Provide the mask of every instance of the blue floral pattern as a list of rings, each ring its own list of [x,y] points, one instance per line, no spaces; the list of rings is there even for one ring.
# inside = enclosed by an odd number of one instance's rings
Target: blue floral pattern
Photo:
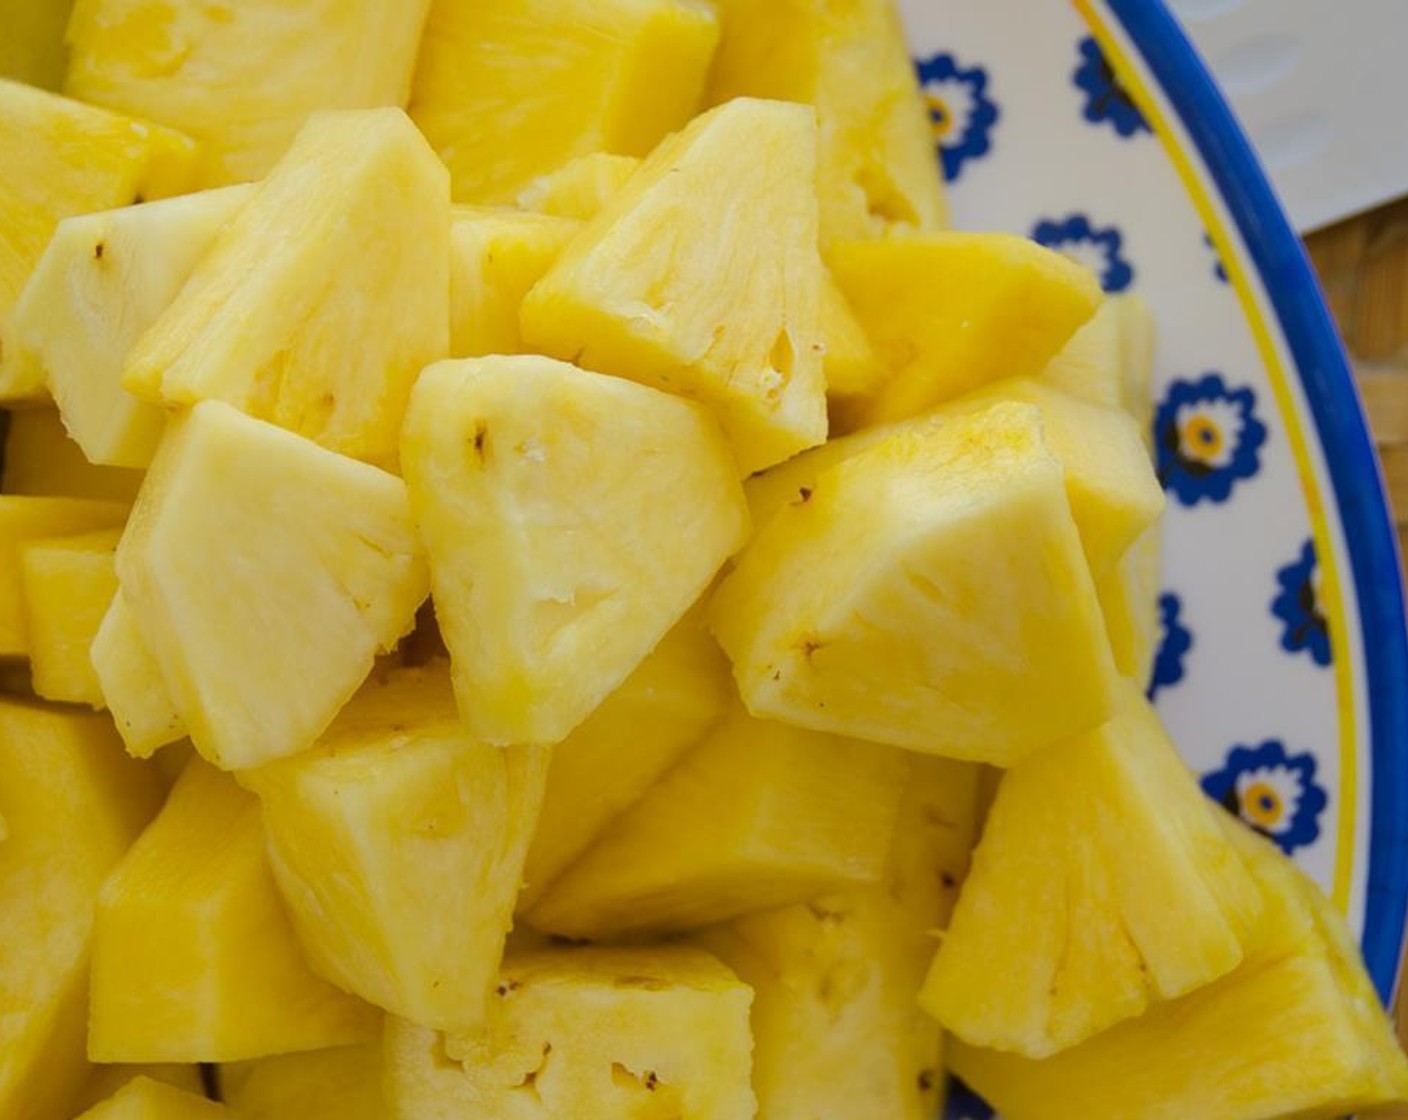
[[[999,118],[999,108],[988,94],[988,72],[980,66],[962,67],[951,53],[941,53],[917,62],[918,77],[946,180],[952,181],[958,178],[966,161],[979,159],[991,149],[991,133]]]
[[[1032,237],[1039,243],[1069,256],[1090,268],[1096,275],[1107,293],[1121,292],[1129,288],[1134,279],[1134,269],[1123,254],[1123,234],[1115,227],[1095,227],[1087,215],[1075,212],[1062,220],[1042,219],[1033,229]]]
[[[1166,592],[1159,598],[1158,607],[1161,637],[1155,658],[1148,694],[1152,701],[1161,689],[1173,686],[1182,680],[1185,674],[1185,659],[1193,645],[1193,634],[1181,620],[1182,602],[1176,594]]]
[[[1233,746],[1222,768],[1203,777],[1202,785],[1205,792],[1229,811],[1274,841],[1288,854],[1313,843],[1320,835],[1320,818],[1328,803],[1328,795],[1316,779],[1317,765],[1311,753],[1289,754],[1281,740],[1269,740],[1255,747]]]
[[[1134,100],[1123,86],[1094,38],[1087,35],[1078,43],[1079,63],[1073,77],[1075,85],[1085,94],[1084,118],[1094,124],[1109,123],[1122,138],[1130,138],[1141,132],[1153,133]]]
[[[949,1091],[943,1120],[994,1120],[995,1114],[993,1109],[989,1106],[960,1080],[956,1078],[950,1078]]]
[[[1267,430],[1256,415],[1256,397],[1252,388],[1229,389],[1221,375],[1212,371],[1195,381],[1177,380],[1172,383],[1154,418],[1158,477],[1164,486],[1183,504],[1190,507],[1205,499],[1216,504],[1226,501],[1237,483],[1253,477],[1260,468],[1260,451],[1267,438]]]
[[[1329,666],[1333,658],[1328,619],[1321,605],[1320,571],[1313,541],[1306,541],[1298,559],[1277,572],[1279,590],[1271,604],[1271,612],[1282,622],[1281,647],[1291,654],[1306,652],[1316,664],[1323,667]]]

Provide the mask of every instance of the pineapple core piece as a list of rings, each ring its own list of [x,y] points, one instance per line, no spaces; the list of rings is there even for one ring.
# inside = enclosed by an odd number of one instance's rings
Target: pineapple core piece
[[[253,195],[253,187],[235,187],[70,218],[61,223],[35,269],[15,311],[15,331],[39,360],[66,427],[90,462],[144,469],[150,462],[165,423],[165,410],[132,396],[122,386],[123,364],[132,347],[172,302],[221,230]]]
[[[8,413],[8,427],[4,440],[3,471],[0,475],[0,494],[73,497],[130,504],[135,498],[142,480],[141,471],[93,465],[69,434],[56,408],[29,406]]]
[[[1007,402],[945,423],[907,429],[826,471],[763,526],[714,596],[711,625],[732,662],[744,698],[753,714],[955,758],[1010,765],[1041,747],[1100,725],[1115,711],[1117,678],[1089,568],[1068,501],[1062,466],[1043,441],[1037,407]]]
[[[0,809],[9,833],[0,845],[0,1117],[4,1120],[65,1120],[73,1114],[88,1071],[84,1048],[89,945],[96,899],[103,880],[160,805],[161,787],[156,774],[125,757],[106,718],[0,698]]]
[[[20,546],[19,560],[21,592],[29,644],[33,689],[41,698],[104,707],[102,691],[90,658],[90,647],[117,588],[114,557],[121,530],[113,529],[89,534],[28,542]]]
[[[426,370],[417,383],[407,418],[401,454],[418,527],[429,552],[437,617],[453,660],[456,692],[469,733],[493,744],[559,742],[629,675],[704,590],[726,559],[742,545],[749,530],[746,504],[724,437],[703,408],[654,390],[540,357],[492,357],[440,363]]]
[[[1082,1045],[1040,1062],[954,1043],[953,1066],[964,1079],[999,1107],[1006,1120],[1269,1120],[1293,1116],[1300,1120],[1328,1120],[1383,1106],[1408,1103],[1408,1066],[1343,919],[1311,880],[1272,845],[1229,818],[1223,824],[1257,882],[1265,903],[1257,943],[1242,966],[1221,980],[1112,1029]]]
[[[59,221],[72,215],[126,205],[141,198],[176,193],[184,188],[194,146],[180,134],[0,78],[0,150],[7,153],[0,193],[0,400],[31,400],[44,396],[42,369],[13,333],[11,319],[14,306]]]
[[[538,825],[528,851],[519,908],[530,908],[559,874],[581,855],[614,819],[641,799],[726,713],[733,692],[726,659],[704,627],[702,612],[693,609],[601,706],[554,750]]]
[[[167,0],[78,0],[68,31],[70,54],[65,91],[84,101],[142,114],[185,131],[201,143],[197,185],[211,187],[262,178],[282,155],[310,113],[322,109],[354,109],[405,104],[429,0],[303,0],[292,10],[286,0],[244,0],[232,5],[172,3]]]
[[[259,802],[227,776],[196,759],[182,774],[162,811],[101,888],[93,942],[88,1049],[91,1059],[106,1062],[230,1061],[366,1041],[374,1035],[379,1020],[374,1010],[317,978],[308,969],[279,897],[266,854]]]
[[[916,997],[933,952],[935,932],[944,927],[967,865],[978,822],[978,766],[911,754],[907,758],[908,776],[884,881],[876,887],[820,897],[802,904],[751,915],[703,932],[698,939],[753,987],[754,1084],[762,1117],[882,1116],[894,1120],[931,1120],[940,1115],[944,1082],[941,1029],[918,1007]]]
[[[552,216],[498,208],[456,208],[451,229],[450,306],[450,356],[456,358],[524,352],[519,323],[520,306],[527,292],[537,283],[581,226],[578,222]]]
[[[724,31],[710,79],[707,99],[713,104],[741,96],[767,97],[815,105],[822,128],[818,182],[823,240],[870,237],[942,226],[947,219],[944,192],[927,110],[920,96],[908,46],[893,0],[719,0]]]
[[[420,50],[410,111],[452,173],[455,201],[510,205],[520,190],[575,157],[601,151],[640,156],[695,115],[720,29],[712,5],[695,0],[435,0]]]
[[[77,1120],[234,1120],[234,1114],[223,1105],[207,1099],[202,1095],[180,1089],[148,1077],[136,1077],[111,1096],[83,1113]]]
[[[460,725],[447,667],[442,661],[424,668],[396,670],[367,684],[312,750],[240,776],[261,798],[273,869],[312,967],[341,986],[401,1016],[442,1029],[480,1026],[492,993],[544,788],[549,752],[545,747],[487,747],[469,738]]]
[[[393,468],[400,425],[413,380],[427,363],[447,356],[449,337],[449,206],[447,174],[404,113],[397,109],[317,113],[243,209],[220,231],[179,294],[127,356],[122,385],[136,395],[177,407],[217,398],[301,434],[337,452]]]
[[[536,179],[519,193],[516,204],[524,210],[584,220],[595,217],[608,202],[617,195],[638,168],[641,161],[637,157],[604,153],[593,153],[570,161],[552,173]]]
[[[906,769],[901,751],[751,718],[739,707],[631,810],[620,816],[525,916],[536,929],[562,936],[593,939],[621,934],[683,930],[754,911],[801,901],[824,892],[875,883],[881,878],[894,830]]]
[[[816,127],[812,109],[778,102],[740,99],[708,112],[662,144],[572,242],[522,303],[524,340],[544,353],[701,401],[714,409],[731,441],[743,475],[771,465],[826,439],[826,419],[820,317],[823,271],[816,245]]]
[[[558,949],[518,954],[507,959],[498,989],[498,1012],[487,1034],[442,1035],[402,1020],[388,1020],[386,1046],[386,1089],[391,1116],[419,1120],[461,1120],[465,1117],[491,1117],[501,1120],[735,1120],[752,1120],[756,1105],[750,1086],[749,988],[710,955],[685,947]]]
[[[425,561],[413,531],[405,486],[400,479],[216,402],[205,402],[171,421],[116,555],[121,590],[196,747],[205,758],[227,769],[245,769],[309,747],[365,679],[377,655],[410,631],[429,584]]]
[[[937,233],[913,237],[832,244],[826,257],[839,286],[888,367],[888,377],[864,414],[870,424],[903,419],[998,378],[1037,376],[1079,328],[1096,314],[1103,294],[1090,270],[1023,237],[988,233]]]
[[[119,586],[91,642],[90,658],[104,703],[111,714],[128,753],[137,758],[149,758],[159,749],[186,736],[186,728],[155,659]]]
[[[1182,996],[1232,971],[1244,958],[1262,907],[1255,880],[1221,830],[1216,807],[1203,796],[1139,689],[1126,684],[1121,713],[1099,730],[1039,752],[1007,773],[988,816],[973,868],[923,990],[922,1003],[949,1031],[970,1043],[1040,1058],[1074,1046],[1158,1003]]]
[[[220,1071],[221,1097],[237,1115],[244,1120],[386,1120],[382,1088],[382,1049],[379,1043],[275,1056],[248,1062],[223,1065]]]

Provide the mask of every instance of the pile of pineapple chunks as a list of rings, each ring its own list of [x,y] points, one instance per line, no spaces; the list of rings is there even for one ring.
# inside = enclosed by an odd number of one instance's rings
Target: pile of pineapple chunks
[[[1013,1120],[1264,1120],[1336,1116],[1408,1097],[1408,1071],[1340,916],[1278,851],[1204,800],[1142,695],[1152,653],[1162,495],[1148,458],[1152,325],[1137,299],[1108,299],[1076,263],[1013,236],[948,231],[930,129],[889,0],[79,0],[63,34],[63,3],[20,0],[1,33],[0,120],[0,389],[9,419],[0,510],[0,836],[0,1120],[856,1120],[932,1120],[953,1070]]]

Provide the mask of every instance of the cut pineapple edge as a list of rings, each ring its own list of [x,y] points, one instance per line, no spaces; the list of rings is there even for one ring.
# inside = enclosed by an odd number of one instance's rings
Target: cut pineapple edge
[[[893,0],[242,0],[237,4],[82,0],[13,2],[0,22],[0,251],[0,692],[0,753],[0,1120],[813,1120],[935,1120],[954,1071],[1011,1120],[1317,1120],[1408,1100],[1408,1067],[1341,916],[1284,854],[1207,802],[1143,694],[1157,647],[1164,496],[1151,462],[1154,315],[1136,294],[1105,297],[1088,269],[1023,237],[951,230],[931,120]]]

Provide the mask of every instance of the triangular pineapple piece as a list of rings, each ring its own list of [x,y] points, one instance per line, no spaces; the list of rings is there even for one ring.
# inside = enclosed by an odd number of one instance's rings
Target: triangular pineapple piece
[[[120,1089],[115,1094],[82,1113],[78,1120],[234,1120],[234,1114],[222,1104],[207,1099],[204,1095],[186,1091],[147,1077],[137,1077]]]
[[[287,148],[309,114],[316,110],[401,105],[406,101],[429,0],[355,0],[301,4],[294,19],[285,0],[240,0],[239,4],[154,6],[149,0],[79,0],[68,28],[69,62],[65,90],[84,101],[139,113],[186,131],[202,144],[197,186],[212,187],[262,178]]]
[[[639,801],[726,713],[733,690],[726,659],[704,627],[701,611],[692,609],[637,668],[553,753],[542,808],[524,868],[520,908],[530,908],[561,872],[580,856],[614,819]]]
[[[1224,978],[1181,999],[1158,1006],[1076,1048],[1039,1062],[955,1043],[952,1057],[955,1070],[1000,1109],[1005,1120],[1191,1120],[1327,1120],[1408,1101],[1408,1066],[1343,918],[1315,885],[1273,845],[1227,817],[1222,825],[1256,880],[1265,903],[1257,943],[1242,966]]]
[[[638,157],[601,152],[579,157],[568,162],[552,173],[534,180],[519,193],[516,204],[525,210],[584,220],[592,218],[621,190],[640,165]]]
[[[533,1120],[572,1116],[573,1120],[752,1120],[756,1105],[749,1084],[749,988],[715,959],[696,949],[681,947],[559,949],[516,954],[506,961],[498,991],[496,1022],[484,1036],[442,1035],[402,1020],[387,1021],[386,1092],[391,1115],[436,1120],[473,1116]]]
[[[116,558],[121,589],[196,747],[209,762],[241,770],[310,746],[366,677],[378,652],[390,649],[410,628],[429,585],[425,561],[413,531],[406,489],[400,479],[216,402],[206,402],[173,420],[149,473]]]
[[[635,806],[620,816],[524,916],[532,926],[554,935],[594,939],[628,933],[682,930],[805,899],[824,892],[872,884],[881,879],[893,834],[906,769],[902,753],[877,745],[753,719],[739,707]]]
[[[1039,1058],[1079,1044],[1113,1025],[1212,982],[1242,963],[1262,908],[1255,881],[1222,832],[1214,806],[1205,798],[1138,689],[1127,684],[1121,713],[1099,730],[1041,752],[1007,772],[989,814],[971,873],[925,985],[922,1003],[948,1030],[970,1043]]]
[[[380,1021],[374,1010],[314,976],[308,969],[280,899],[266,855],[259,802],[227,776],[196,759],[184,772],[155,822],[145,831],[102,888],[94,929],[88,1041],[89,1057],[101,1062],[168,1062],[244,1060],[275,1053],[322,1048],[371,1039]]]
[[[870,404],[866,419],[873,424],[901,420],[999,378],[1035,377],[1097,311],[1103,296],[1094,274],[1064,256],[1020,236],[985,233],[937,233],[918,236],[835,243],[826,257],[840,288],[889,367],[889,378]]]
[[[56,229],[14,312],[15,332],[37,357],[67,429],[90,462],[144,469],[150,462],[165,423],[165,410],[128,394],[121,384],[124,361],[135,343],[169,306],[219,233],[253,194],[253,187],[235,187],[67,219]]]
[[[238,1116],[266,1120],[387,1120],[382,1089],[382,1046],[378,1043],[269,1057],[245,1063],[229,1063],[220,1067],[221,1097]]]
[[[104,707],[103,694],[89,655],[92,642],[116,591],[115,552],[122,530],[113,529],[75,536],[33,541],[21,545],[19,555],[20,586],[30,653],[32,685],[36,694],[46,699]]]
[[[95,1065],[85,1083],[76,1110],[86,1110],[112,1097],[137,1078],[147,1078],[189,1093],[201,1095],[205,1090],[200,1066],[193,1064],[164,1063],[160,1064],[107,1064]]]
[[[0,698],[0,807],[9,833],[0,844],[0,1090],[0,1116],[8,1120],[61,1120],[72,1115],[89,1070],[84,1049],[89,944],[95,905],[103,881],[160,805],[161,785],[155,773],[126,758],[106,718]]]
[[[456,691],[469,732],[493,744],[558,742],[583,721],[631,672],[700,595],[730,554],[741,546],[749,529],[745,501],[724,439],[703,408],[630,382],[594,374],[542,357],[495,357],[440,363],[421,374],[408,413],[401,454],[419,529],[429,551],[437,616],[454,663]]]
[[[0,151],[7,153],[0,189],[0,400],[31,400],[44,396],[41,367],[13,334],[10,318],[16,301],[59,221],[72,215],[126,205],[143,198],[175,193],[185,188],[194,146],[184,135],[0,78]]]
[[[482,1024],[495,982],[544,788],[549,756],[546,747],[488,747],[468,738],[460,723],[445,663],[403,670],[368,683],[309,752],[242,774],[241,781],[260,794],[273,869],[312,967],[344,988],[394,1013],[437,1028],[471,1028]]]
[[[33,496],[60,496],[119,502],[131,505],[143,480],[141,471],[93,465],[67,431],[56,408],[30,406],[8,412],[8,426],[4,443],[3,470],[0,474],[0,493]]]
[[[114,594],[91,643],[89,656],[105,706],[110,712],[128,753],[137,758],[149,758],[159,749],[186,737],[186,727],[162,675],[160,666],[142,634],[120,586]]]
[[[822,126],[818,183],[823,241],[937,228],[947,222],[943,183],[928,113],[920,97],[910,51],[893,0],[771,0],[722,0],[720,6],[724,31],[711,75],[708,97],[713,104],[741,96],[769,97],[815,105]]]
[[[895,1120],[932,1120],[940,1114],[944,1080],[941,1029],[917,1005],[916,996],[933,953],[935,931],[943,929],[966,869],[977,826],[978,766],[909,754],[908,775],[885,879],[879,886],[743,917],[697,936],[753,988],[754,1084],[760,1115],[770,1117],[881,1116]]]
[[[712,622],[749,708],[757,715],[950,757],[1010,765],[1041,747],[1097,726],[1114,712],[1117,679],[1092,580],[1069,504],[1062,465],[1044,444],[1037,407],[1006,402],[947,422],[904,430],[826,471],[763,525],[713,598]]]
[[[696,111],[720,29],[712,5],[694,0],[435,0],[417,62],[410,112],[453,174],[455,201],[510,205],[521,189],[576,157],[602,151],[642,156],[670,132],[683,126]]]
[[[404,113],[396,109],[316,114],[251,199],[220,232],[173,303],[128,354],[122,384],[137,395],[178,407],[217,398],[301,434],[335,451],[387,467],[395,465],[397,437],[412,383],[423,366],[448,354],[450,217],[447,174]],[[393,306],[395,313],[375,314],[378,306]]]
[[[825,440],[826,418],[819,315],[823,272],[816,246],[816,125],[810,108],[742,98],[707,113],[661,145],[571,244],[525,300],[521,311],[524,339],[544,353],[702,401],[714,409],[731,441],[743,475],[771,465]]]

